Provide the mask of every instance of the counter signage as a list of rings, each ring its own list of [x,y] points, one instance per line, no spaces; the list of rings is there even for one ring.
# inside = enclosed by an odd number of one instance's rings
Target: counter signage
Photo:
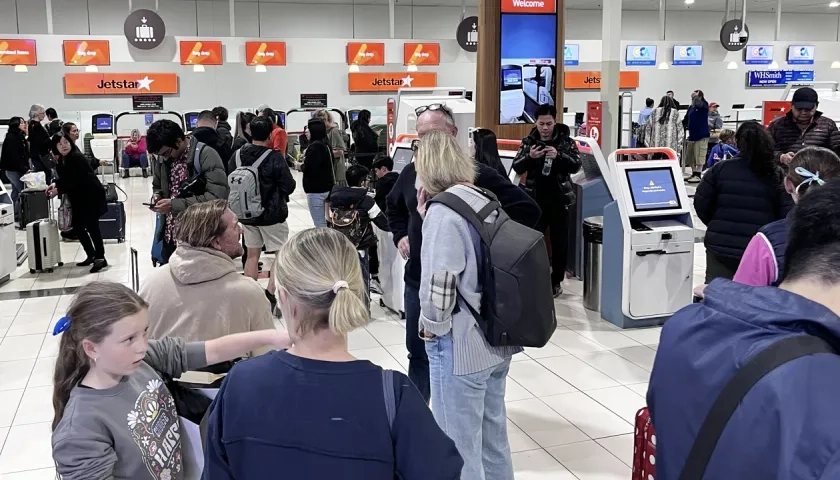
[[[83,65],[90,65],[107,66],[111,64],[110,59],[110,46],[108,40],[64,40],[63,47],[64,62],[66,66]]]
[[[384,66],[385,43],[361,42],[348,42],[346,50],[347,64],[351,65]]]
[[[328,104],[327,97],[329,96],[325,93],[320,93],[316,94],[300,94],[300,108],[327,108]]]
[[[180,59],[182,65],[223,65],[222,45],[221,41],[200,41],[180,41]]]
[[[756,71],[747,71],[747,87],[752,88],[758,88],[785,87],[787,84],[797,82],[811,82],[815,81],[815,75],[813,70],[760,70]]]
[[[178,94],[178,75],[173,73],[66,73],[64,77],[65,94],[72,95],[128,95],[151,94]]]
[[[673,65],[678,66],[697,66],[702,65],[703,47],[700,45],[688,45],[684,46],[674,46],[673,56],[674,55]]]
[[[133,110],[138,111],[160,111],[164,109],[163,102],[163,95],[133,95],[132,100]]]
[[[0,65],[22,65],[33,66],[37,65],[37,61],[36,44],[35,40],[15,39],[0,39]]]
[[[249,66],[265,65],[266,66],[286,66],[286,46],[285,42],[270,42],[250,41],[245,44],[245,55],[246,61]]]
[[[657,51],[657,47],[654,45],[628,45],[626,49],[625,62],[626,66],[656,66]]]
[[[348,91],[352,93],[373,92],[397,92],[401,87],[428,88],[432,88],[437,86],[437,74],[433,72],[352,72],[348,74]]]
[[[600,147],[601,143],[601,139],[600,134],[602,126],[602,116],[601,112],[602,106],[602,101],[587,101],[587,122],[586,126],[587,130],[587,136],[594,139]]]
[[[762,117],[763,125],[766,127],[775,119],[786,115],[790,107],[790,101],[764,101],[762,108]]]
[[[745,51],[745,64],[750,65],[768,65],[772,63],[774,56],[774,49],[772,45],[748,45]]]
[[[787,63],[793,65],[813,65],[815,56],[814,57],[815,46],[811,45],[790,45],[788,49]]]
[[[580,59],[579,51],[580,49],[578,44],[565,44],[564,47],[564,66],[578,66]]]
[[[404,43],[404,65],[419,65],[434,66],[440,64],[440,43]]]
[[[569,90],[596,90],[601,88],[601,71],[566,71],[564,74],[564,89]],[[635,89],[639,87],[639,71],[621,71],[619,74],[619,88],[623,90]]]

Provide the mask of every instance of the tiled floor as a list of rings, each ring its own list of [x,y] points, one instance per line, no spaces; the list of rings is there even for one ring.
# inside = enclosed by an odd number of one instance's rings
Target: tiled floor
[[[629,479],[634,413],[646,403],[644,398],[661,328],[621,331],[582,307],[582,284],[569,279],[564,296],[556,302],[559,325],[550,343],[542,349],[530,349],[514,358],[507,385],[509,432],[517,480]],[[71,298],[69,295],[0,301],[0,480],[46,480],[55,478],[50,445],[52,373],[59,339],[48,334],[57,318],[62,316]],[[141,203],[150,197],[150,180],[135,178],[119,181],[127,193],[127,243],[106,245],[110,267],[97,278],[129,284],[129,246],[140,251],[140,280],[153,268],[147,256],[153,229],[153,216]],[[355,355],[388,368],[404,370],[407,365],[403,325],[395,314],[373,306],[374,322],[350,335],[349,344]],[[95,278],[84,269],[65,266],[50,274],[31,275],[25,263],[13,276],[12,281],[0,287],[1,292],[78,286]],[[311,226],[302,191],[293,196],[289,221],[292,232]],[[67,264],[84,259],[79,243],[63,243],[61,252]],[[695,284],[701,281],[706,262],[702,254],[696,254]]]

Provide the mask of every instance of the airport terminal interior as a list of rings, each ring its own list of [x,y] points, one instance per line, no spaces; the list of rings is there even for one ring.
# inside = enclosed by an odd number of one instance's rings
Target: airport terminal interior
[[[526,182],[511,168],[516,150],[537,122],[539,106],[553,105],[579,150],[583,167],[569,179],[577,201],[569,207],[568,264],[562,291],[553,300],[557,326],[545,347],[528,347],[511,358],[504,399],[515,480],[615,480],[632,478],[637,414],[643,407],[663,325],[673,313],[697,300],[694,289],[706,283],[705,227],[692,206],[701,173],[686,163],[686,135],[656,151],[643,149],[639,138],[652,109],[676,99],[681,120],[699,90],[721,119],[708,123],[713,136],[752,121],[766,124],[786,113],[799,88],[814,88],[824,117],[840,120],[840,3],[827,0],[659,0],[555,0],[519,2],[506,0],[325,0],[311,3],[279,0],[0,0],[0,143],[6,138],[11,117],[36,118],[46,108],[54,108],[58,119],[78,126],[78,149],[101,165],[96,173],[105,184],[115,184],[125,227],[103,243],[108,266],[96,273],[76,264],[87,256],[79,241],[60,240],[58,256],[45,254],[34,236],[58,225],[59,201],[50,201],[48,218],[16,215],[11,201],[12,183],[4,176],[0,197],[0,480],[50,480],[58,478],[52,447],[53,379],[61,336],[52,334],[79,287],[97,279],[135,287],[160,267],[151,261],[157,214],[149,209],[153,183],[138,163],[122,167],[123,153],[135,129],[143,139],[153,122],[171,119],[190,135],[202,111],[225,106],[234,131],[240,115],[273,108],[275,121],[288,132],[287,156],[296,162],[304,156],[304,129],[317,110],[325,110],[344,137],[346,150],[356,150],[351,127],[365,110],[379,139],[378,153],[392,156],[397,173],[414,160],[419,114],[445,106],[459,145],[470,153],[477,126],[496,131],[500,159],[512,183]],[[347,335],[349,354],[388,369],[408,373],[401,257],[389,232],[378,231],[381,291],[371,293],[370,322]],[[314,227],[301,172],[292,170],[298,188],[288,197],[288,225],[291,235]],[[492,72],[483,74],[478,56],[487,3],[500,10]],[[558,24],[565,14],[565,40],[558,45]],[[26,186],[42,191],[47,185],[43,177]],[[751,34],[740,37],[745,14]],[[269,283],[264,270],[257,281],[264,289]],[[275,327],[285,329],[284,319],[274,315]],[[533,42],[523,31],[538,31]]]

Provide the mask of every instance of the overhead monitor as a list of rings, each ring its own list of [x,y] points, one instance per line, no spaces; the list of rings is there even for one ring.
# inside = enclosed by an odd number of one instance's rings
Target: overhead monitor
[[[579,44],[565,44],[564,47],[564,66],[578,66],[580,61],[580,57],[579,52],[580,48]]]
[[[197,123],[198,121],[199,113],[193,112],[187,114],[185,119],[187,125],[188,131],[192,131],[196,129]]]
[[[787,64],[803,65],[813,65],[814,61],[815,45],[790,45],[788,48]]]
[[[285,129],[286,121],[286,112],[285,112],[279,111],[281,112],[277,112],[277,123],[280,127]]]
[[[628,45],[626,49],[625,60],[625,65],[630,66],[655,66],[657,57],[657,47],[654,45]]]
[[[97,115],[92,117],[92,134],[113,134],[113,116],[108,114],[109,115]]]
[[[673,55],[673,65],[678,66],[682,65],[685,66],[697,66],[702,65],[703,49],[702,45],[684,45],[682,46],[674,46]]]
[[[772,45],[749,45],[744,49],[745,55],[745,64],[750,65],[768,65],[773,62],[774,54],[774,49]]]
[[[392,157],[394,164],[393,171],[399,173],[409,164],[413,161],[414,152],[410,146],[397,146]]]
[[[647,212],[655,210],[678,210],[682,208],[675,181],[672,167],[654,167],[650,168],[628,169],[625,172],[635,212]]]
[[[350,113],[350,117],[349,119],[351,123],[356,121],[357,119],[358,121],[359,111],[356,110],[348,112]]]

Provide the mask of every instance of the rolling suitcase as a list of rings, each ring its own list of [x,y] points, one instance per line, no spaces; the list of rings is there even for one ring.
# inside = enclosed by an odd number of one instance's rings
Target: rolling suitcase
[[[637,412],[635,419],[635,431],[632,476],[632,480],[655,480],[655,468],[656,438],[654,428],[651,421],[649,412],[646,406]]]
[[[60,239],[57,222],[52,215],[52,209],[48,207],[48,218],[34,221],[26,225],[28,258],[30,273],[43,272],[52,273],[54,268],[62,266],[60,247]]]
[[[49,201],[44,190],[38,190],[24,189],[20,195],[20,201],[21,209],[19,226],[21,230],[25,229],[29,224],[38,220],[49,218]]]
[[[111,182],[106,182],[104,172],[102,175],[101,180],[106,190],[107,211],[99,220],[100,233],[101,233],[103,240],[115,240],[119,243],[125,242],[125,231],[126,219],[124,202],[119,199],[118,191],[123,191],[116,184],[116,173],[113,172]]]

